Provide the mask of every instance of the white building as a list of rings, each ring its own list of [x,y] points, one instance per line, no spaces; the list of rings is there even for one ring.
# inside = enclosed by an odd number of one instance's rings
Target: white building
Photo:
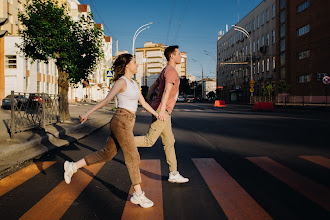
[[[204,78],[203,83],[204,92],[203,93],[203,98],[205,99],[207,98],[207,94],[212,91],[215,93],[216,93],[216,79],[214,78]],[[199,83],[202,83],[202,80],[200,80]]]

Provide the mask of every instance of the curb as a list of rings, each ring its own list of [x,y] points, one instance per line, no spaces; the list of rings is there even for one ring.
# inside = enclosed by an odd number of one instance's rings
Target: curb
[[[18,164],[34,158],[39,156],[47,152],[55,149],[59,147],[65,146],[75,141],[85,137],[93,132],[98,129],[108,124],[110,120],[106,122],[103,120],[91,119],[83,124],[79,124],[71,126],[68,128],[64,128],[59,131],[55,133],[51,133],[31,141],[21,144],[14,145],[9,147],[5,150],[0,151],[0,173],[11,167]],[[68,134],[72,134],[69,137]]]

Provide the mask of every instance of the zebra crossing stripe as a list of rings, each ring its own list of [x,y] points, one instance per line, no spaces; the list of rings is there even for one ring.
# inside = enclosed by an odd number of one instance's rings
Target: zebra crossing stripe
[[[267,157],[247,157],[248,161],[249,160],[266,171],[291,187],[295,190],[302,194],[324,208],[328,211],[330,211],[330,190],[323,186],[297,173],[286,167]]]
[[[0,196],[1,196],[15,188],[44,170],[56,163],[56,161],[38,161],[26,167],[0,180]]]
[[[330,169],[330,159],[320,156],[301,156],[299,157],[309,161],[319,165],[327,168]]]
[[[153,220],[164,219],[163,212],[162,184],[161,177],[161,169],[160,160],[141,160],[140,168],[141,174],[142,184],[141,182],[142,189],[147,197],[154,202],[154,206],[151,208],[142,208],[137,205],[131,203],[130,198],[134,191],[132,186],[127,199],[122,217],[122,220],[126,220],[137,219],[137,220],[144,219],[151,219]]]
[[[209,188],[223,210],[228,219],[244,219],[263,220],[272,219],[266,211],[244,190],[213,158],[201,158],[199,159],[192,159],[195,165],[203,177]]]
[[[60,219],[75,200],[91,181],[94,177],[104,165],[106,163],[101,163],[90,166],[86,168],[82,168],[75,173],[70,184],[66,184],[64,180],[29,210],[19,219],[41,219],[39,220],[48,219]]]

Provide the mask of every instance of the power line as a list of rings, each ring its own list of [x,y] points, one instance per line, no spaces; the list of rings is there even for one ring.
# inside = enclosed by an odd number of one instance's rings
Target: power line
[[[182,10],[182,11],[180,19],[178,26],[178,29],[176,35],[174,39],[174,44],[176,41],[178,36],[182,23],[186,10],[187,9],[190,2],[190,0],[188,0],[188,1],[185,6]]]
[[[166,42],[165,43],[167,44],[169,34],[170,30],[170,28],[174,12],[176,0],[173,0],[173,3],[170,16],[168,29],[167,33]]]

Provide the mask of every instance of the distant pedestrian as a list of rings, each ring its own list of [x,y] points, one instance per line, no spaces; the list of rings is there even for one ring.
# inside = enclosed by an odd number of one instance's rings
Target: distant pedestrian
[[[123,151],[125,161],[134,190],[133,196],[129,199],[132,203],[137,204],[144,208],[152,207],[154,203],[146,197],[140,186],[141,180],[139,165],[140,165],[140,156],[134,141],[133,127],[134,127],[136,115],[135,114],[139,101],[144,108],[156,117],[158,117],[158,113],[145,101],[136,82],[132,80],[133,75],[137,73],[137,66],[136,61],[131,54],[122,54],[116,60],[113,66],[115,74],[114,79],[115,83],[114,85],[105,99],[83,114],[79,115],[81,123],[85,122],[90,114],[106,105],[116,96],[118,100],[118,108],[110,123],[110,128],[111,134],[107,141],[105,148],[91,154],[76,162],[71,162],[65,161],[64,166],[64,179],[68,185],[71,181],[72,175],[77,172],[78,169],[84,166],[109,161],[116,155],[119,146]],[[117,147],[115,142],[120,143]]]
[[[178,98],[179,90],[180,78],[176,70],[176,65],[181,63],[181,56],[178,46],[170,46],[165,49],[164,54],[168,62],[167,66],[163,69],[158,78],[149,89],[146,99],[150,104],[150,97],[158,87],[158,93],[151,105],[158,113],[158,120],[156,117],[152,117],[152,122],[146,135],[142,136],[135,136],[135,143],[137,147],[152,147],[159,137],[161,136],[168,165],[170,171],[168,181],[174,183],[185,183],[189,181],[189,179],[182,176],[177,170],[177,162],[174,145],[175,139],[172,131],[171,120],[171,114]]]

